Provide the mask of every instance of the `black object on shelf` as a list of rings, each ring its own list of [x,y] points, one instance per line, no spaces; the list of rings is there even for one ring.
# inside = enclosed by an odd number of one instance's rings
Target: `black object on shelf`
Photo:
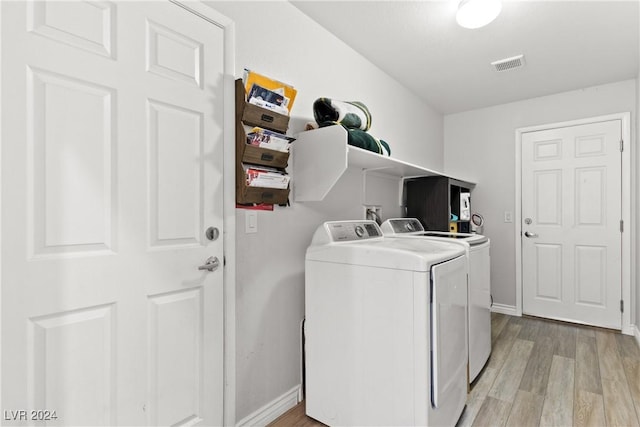
[[[426,230],[439,231],[451,231],[450,223],[455,223],[457,232],[470,232],[470,220],[460,220],[461,208],[461,193],[469,193],[470,189],[460,182],[447,177],[439,176],[430,176],[411,179],[405,181],[406,216],[418,219]]]

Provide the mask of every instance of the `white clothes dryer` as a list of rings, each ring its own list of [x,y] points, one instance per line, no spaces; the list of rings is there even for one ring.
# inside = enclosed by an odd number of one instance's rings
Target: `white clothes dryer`
[[[444,242],[404,239],[386,239],[375,221],[334,221],[324,223],[318,228],[306,253],[305,268],[305,344],[306,414],[330,426],[374,426],[455,425],[465,406],[467,390],[466,372],[467,362],[467,260],[462,246]]]
[[[414,218],[394,218],[386,220],[380,227],[386,237],[399,237],[418,238],[430,240],[446,240],[464,246],[469,259],[468,312],[469,382],[474,381],[486,363],[491,353],[491,318],[490,309],[491,305],[490,284],[490,240],[485,236],[472,233],[458,233],[435,231],[425,231],[419,220]]]

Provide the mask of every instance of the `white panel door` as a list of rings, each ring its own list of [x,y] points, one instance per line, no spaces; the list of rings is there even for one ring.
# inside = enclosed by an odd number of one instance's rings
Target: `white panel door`
[[[223,234],[222,176],[224,29],[170,2],[51,1],[1,2],[2,61],[2,407],[8,411],[33,410],[56,411],[46,425],[222,425],[223,381],[223,239],[208,240],[205,229],[215,227]],[[6,424],[33,424],[32,413],[10,412]],[[221,266],[211,271],[199,269],[209,257],[217,257]]]
[[[621,155],[620,146],[622,125],[620,119],[602,122],[524,133],[522,138],[522,243],[523,312],[527,314],[617,329],[621,329],[621,242],[620,221],[622,217],[621,204]]]

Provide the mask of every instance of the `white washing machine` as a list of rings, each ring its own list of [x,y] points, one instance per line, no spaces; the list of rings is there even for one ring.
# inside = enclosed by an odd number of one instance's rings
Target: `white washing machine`
[[[306,253],[305,269],[305,345],[306,415],[331,426],[374,426],[455,425],[465,406],[467,390],[466,370],[467,362],[467,285],[468,263],[462,246],[444,242],[404,239],[386,239],[375,221],[338,221],[325,223],[318,228]]]
[[[430,240],[445,240],[457,243],[465,247],[469,260],[468,328],[469,368],[469,382],[474,381],[486,363],[491,353],[491,318],[490,309],[491,305],[490,286],[490,240],[485,236],[469,233],[457,233],[434,231],[425,231],[419,220],[414,218],[396,218],[386,220],[381,227],[385,237],[401,237],[418,238]]]

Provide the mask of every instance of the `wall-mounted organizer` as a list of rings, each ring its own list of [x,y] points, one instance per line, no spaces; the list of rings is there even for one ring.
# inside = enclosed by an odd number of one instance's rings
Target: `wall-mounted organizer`
[[[246,94],[242,79],[238,79],[235,83],[236,107],[236,203],[241,204],[287,204],[290,188],[282,189],[250,186],[247,182],[247,174],[244,168],[253,165],[265,166],[275,168],[284,173],[288,163],[289,153],[247,144],[247,132],[244,125],[255,126],[285,134],[288,128],[289,116],[277,113],[246,102]]]

